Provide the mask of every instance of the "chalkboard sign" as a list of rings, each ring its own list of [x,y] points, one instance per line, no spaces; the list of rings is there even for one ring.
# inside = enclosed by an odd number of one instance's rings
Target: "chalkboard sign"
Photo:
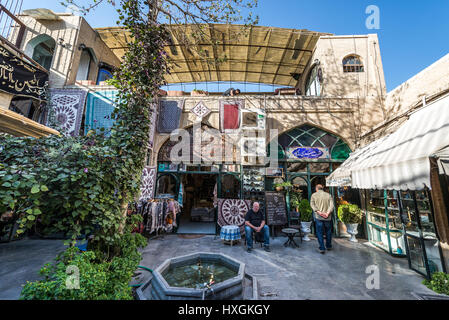
[[[266,206],[267,224],[270,226],[281,226],[287,224],[288,220],[287,219],[287,213],[286,206],[285,197],[283,193],[273,192],[265,192],[266,200]]]

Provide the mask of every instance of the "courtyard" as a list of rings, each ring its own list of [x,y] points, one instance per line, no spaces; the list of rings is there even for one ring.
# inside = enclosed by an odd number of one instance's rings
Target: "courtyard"
[[[207,252],[222,253],[245,263],[247,272],[257,278],[259,300],[417,300],[416,294],[436,295],[420,283],[424,278],[408,268],[407,259],[393,257],[365,242],[353,243],[344,238],[334,239],[334,250],[322,255],[318,253],[316,240],[312,236],[312,241],[300,243],[298,237],[299,248],[284,248],[285,237],[271,239],[272,252],[268,253],[257,245],[251,253],[247,253],[242,243],[231,246],[223,244],[219,237],[207,236],[166,235],[149,241],[147,247],[142,250],[142,260],[140,265],[154,269],[167,259],[195,252]],[[0,299],[19,299],[21,286],[27,282],[39,279],[38,271],[45,263],[49,262],[65,248],[61,240],[42,240],[27,239],[0,245]],[[370,274],[366,273],[366,268],[373,265],[379,266],[380,289],[369,290],[366,286],[366,281]],[[151,275],[146,271],[140,269],[132,283],[144,283]]]

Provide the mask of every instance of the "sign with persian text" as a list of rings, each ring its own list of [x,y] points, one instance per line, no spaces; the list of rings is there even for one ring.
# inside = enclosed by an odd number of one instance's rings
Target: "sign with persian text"
[[[330,155],[329,150],[328,148],[310,147],[290,147],[287,151],[287,155],[289,159],[302,160],[325,159],[330,159]]]
[[[46,94],[48,86],[49,74],[43,71],[26,62],[1,45],[0,46],[0,90],[11,94],[21,96],[33,98],[40,100],[46,100]]]

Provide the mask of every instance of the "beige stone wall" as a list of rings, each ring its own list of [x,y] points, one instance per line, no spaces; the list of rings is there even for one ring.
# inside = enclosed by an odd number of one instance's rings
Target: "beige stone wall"
[[[306,69],[300,83],[301,91],[305,93],[305,87],[309,72],[314,65],[316,60],[318,60],[323,71],[323,79],[321,96],[325,98],[348,98],[357,100],[356,116],[360,121],[359,133],[365,131],[384,120],[386,116],[385,104],[386,88],[382,62],[380,51],[379,41],[376,34],[371,34],[367,35],[331,36],[324,36],[319,39],[316,49],[312,57],[309,65]],[[343,72],[343,59],[349,55],[359,55],[364,66],[364,72],[358,73],[347,73]]]
[[[267,115],[267,129],[277,129],[279,136],[285,132],[305,124],[309,124],[323,129],[340,137],[354,150],[357,144],[357,139],[356,128],[360,125],[356,117],[354,110],[358,109],[357,99],[335,98],[320,98],[285,96],[280,97],[276,96],[252,95],[254,96],[240,96],[239,99],[245,99],[245,108],[260,108],[265,110]],[[216,129],[220,129],[219,106],[219,100],[225,97],[192,97],[186,96],[184,97],[165,97],[160,99],[173,100],[184,100],[184,107],[181,119],[181,128],[187,128],[193,125],[199,119],[190,111],[201,101],[212,111],[207,117],[203,118],[202,123]],[[157,155],[161,147],[169,138],[170,134],[157,134],[155,140],[155,145],[152,162],[157,163]],[[267,133],[267,143],[269,143],[269,133]]]
[[[38,20],[26,15],[19,15],[19,18],[24,22],[27,27],[22,44],[20,49],[30,56],[32,53],[29,49],[29,42],[36,37],[42,34],[50,35],[56,42],[56,47],[50,71],[50,87],[56,88],[74,84],[78,68],[81,52],[78,48],[81,43],[83,43],[94,52],[97,59],[97,63],[92,63],[89,74],[89,79],[96,80],[98,69],[98,62],[102,61],[115,66],[120,64],[118,59],[82,17],[76,16],[69,14],[57,14],[62,19],[58,21],[46,20]],[[13,34],[12,39],[14,40],[16,35]]]
[[[386,105],[389,118],[391,118],[407,111],[415,105],[422,102],[423,97],[428,98],[436,94],[449,90],[449,54],[448,54],[442,58],[387,94]]]

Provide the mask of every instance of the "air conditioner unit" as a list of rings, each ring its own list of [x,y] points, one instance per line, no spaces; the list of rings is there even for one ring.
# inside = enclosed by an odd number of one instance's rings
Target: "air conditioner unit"
[[[266,128],[266,114],[264,110],[260,109],[253,108],[251,109],[245,109],[241,110],[241,128],[244,130],[265,130]]]

